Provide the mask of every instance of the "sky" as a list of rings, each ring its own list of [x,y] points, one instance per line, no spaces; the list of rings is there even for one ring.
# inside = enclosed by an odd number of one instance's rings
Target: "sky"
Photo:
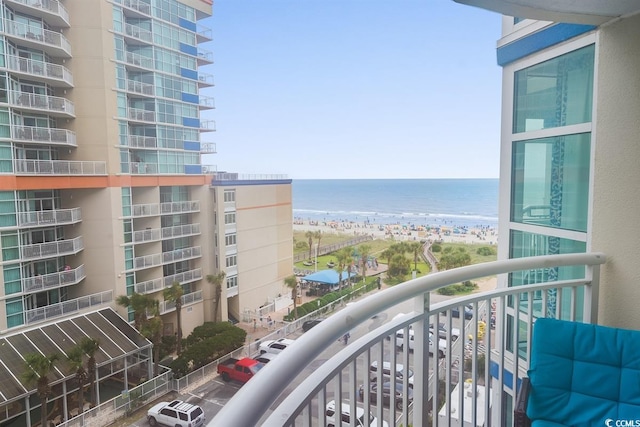
[[[200,70],[214,75],[215,87],[204,89],[201,93],[215,98],[216,109],[202,112],[202,118],[216,120],[216,132],[202,133],[202,141],[216,142],[217,154],[204,156],[203,164],[216,165],[217,170],[250,174],[284,174],[293,179],[368,178],[498,178],[499,172],[501,69],[496,63],[496,42],[500,36],[501,18],[498,14],[444,0],[215,0],[213,16],[200,23],[212,29],[214,40],[200,46],[213,52],[215,63]]]

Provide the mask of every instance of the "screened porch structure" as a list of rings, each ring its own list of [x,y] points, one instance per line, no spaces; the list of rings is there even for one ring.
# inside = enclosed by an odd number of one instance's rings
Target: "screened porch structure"
[[[99,340],[99,348],[95,355],[97,365],[95,382],[96,386],[96,404],[111,398],[150,378],[152,374],[152,344],[111,308],[107,308],[79,315],[56,322],[35,327],[0,338],[0,424],[7,426],[39,425],[41,417],[41,403],[34,383],[26,384],[22,378],[26,368],[24,354],[39,352],[45,356],[59,354],[49,378],[52,394],[47,404],[48,419],[56,424],[72,418],[90,407],[90,379],[84,386],[84,407],[79,409],[78,394],[79,386],[67,357],[70,350],[86,337]]]

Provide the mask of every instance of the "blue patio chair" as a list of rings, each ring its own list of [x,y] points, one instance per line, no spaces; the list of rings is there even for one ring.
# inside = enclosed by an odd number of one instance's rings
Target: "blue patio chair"
[[[518,394],[514,414],[515,426],[549,427],[572,426],[615,426],[617,421],[640,420],[640,331],[620,329],[583,323],[541,318],[534,323],[529,377],[524,379]]]

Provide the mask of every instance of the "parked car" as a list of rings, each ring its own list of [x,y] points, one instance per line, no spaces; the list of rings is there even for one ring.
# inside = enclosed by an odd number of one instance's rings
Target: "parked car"
[[[199,406],[187,403],[180,400],[175,400],[171,402],[160,402],[149,409],[147,413],[147,420],[151,426],[155,426],[161,424],[173,427],[196,427],[204,425],[205,417],[203,410]]]
[[[277,354],[284,350],[296,340],[284,338],[281,338],[277,340],[267,340],[260,344],[259,348],[260,354],[268,353],[272,353]]]
[[[442,322],[438,324],[438,334],[439,338],[444,339],[446,340],[449,335],[448,331],[444,323],[443,324]],[[451,331],[451,338],[454,342],[460,335],[460,330],[457,328],[452,328]],[[429,328],[432,333],[434,333],[434,324],[430,324]]]
[[[434,334],[431,332],[429,332],[429,351],[430,355],[437,354],[439,358],[445,357],[447,345],[446,340],[438,338],[438,349],[435,348],[434,338]],[[396,347],[400,349],[404,348],[405,340],[405,329],[401,329],[396,331]],[[409,329],[408,346],[409,350],[412,351],[414,350],[414,333],[413,329]]]
[[[228,382],[232,380],[242,382],[240,383],[245,383],[255,376],[264,365],[256,360],[246,357],[241,359],[230,358],[218,364],[217,371],[224,381]]]
[[[468,320],[472,319],[474,315],[474,311],[473,306],[472,304],[468,304],[464,306],[464,318]],[[460,316],[460,311],[458,306],[457,306],[451,309],[451,316],[457,318],[461,317]]]
[[[413,386],[414,375],[413,371],[409,369],[405,372],[404,365],[400,364],[396,364],[395,372],[396,380],[400,382],[407,380],[409,384],[409,386]],[[382,373],[384,381],[390,381],[391,377],[391,365],[389,361],[384,361],[382,365],[383,372]],[[378,361],[373,361],[370,366],[369,370],[370,376],[370,381],[377,381],[378,373]]]
[[[326,427],[334,427],[337,425],[341,427],[347,427],[351,426],[351,405],[346,402],[342,402],[341,407],[341,415],[339,420],[336,420],[335,410],[336,404],[334,400],[331,401],[326,404]],[[356,406],[356,413],[355,426],[360,427],[364,427],[366,424],[365,415],[365,411],[363,408]],[[371,427],[388,427],[388,423],[385,421],[379,422],[377,418],[370,412],[368,414],[368,425]]]
[[[398,410],[401,410],[403,405],[404,391],[404,385],[400,382],[395,382],[395,392],[392,393],[391,384],[390,382],[384,382],[380,388],[377,382],[371,382],[369,388],[369,399],[372,404],[376,404],[377,400],[377,394],[381,389],[383,405],[390,406],[391,402],[392,402]],[[358,395],[360,400],[364,402],[364,396],[365,392],[364,385],[360,385]],[[413,398],[413,391],[412,387],[408,387],[407,400],[408,398],[408,404],[412,402]]]
[[[323,318],[316,318],[318,319],[309,320],[305,321],[302,326],[303,331],[306,332],[312,328],[317,325],[325,319]]]
[[[277,357],[277,354],[273,353],[264,353],[260,355],[253,359],[261,363],[266,364],[272,360],[276,357]]]

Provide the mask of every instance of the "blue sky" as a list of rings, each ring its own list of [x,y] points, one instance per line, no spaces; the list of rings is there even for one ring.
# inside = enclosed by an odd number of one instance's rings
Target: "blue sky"
[[[202,46],[213,51],[216,63],[201,70],[214,75],[216,87],[203,90],[203,94],[215,97],[216,109],[203,112],[203,118],[216,120],[217,131],[203,134],[203,140],[217,143],[217,154],[205,156],[203,163],[217,165],[218,170],[259,174],[286,174],[291,178],[497,178],[499,171],[501,69],[496,64],[495,46],[500,34],[501,17],[497,14],[443,0],[215,0],[213,17],[202,23],[213,30],[214,41]]]

